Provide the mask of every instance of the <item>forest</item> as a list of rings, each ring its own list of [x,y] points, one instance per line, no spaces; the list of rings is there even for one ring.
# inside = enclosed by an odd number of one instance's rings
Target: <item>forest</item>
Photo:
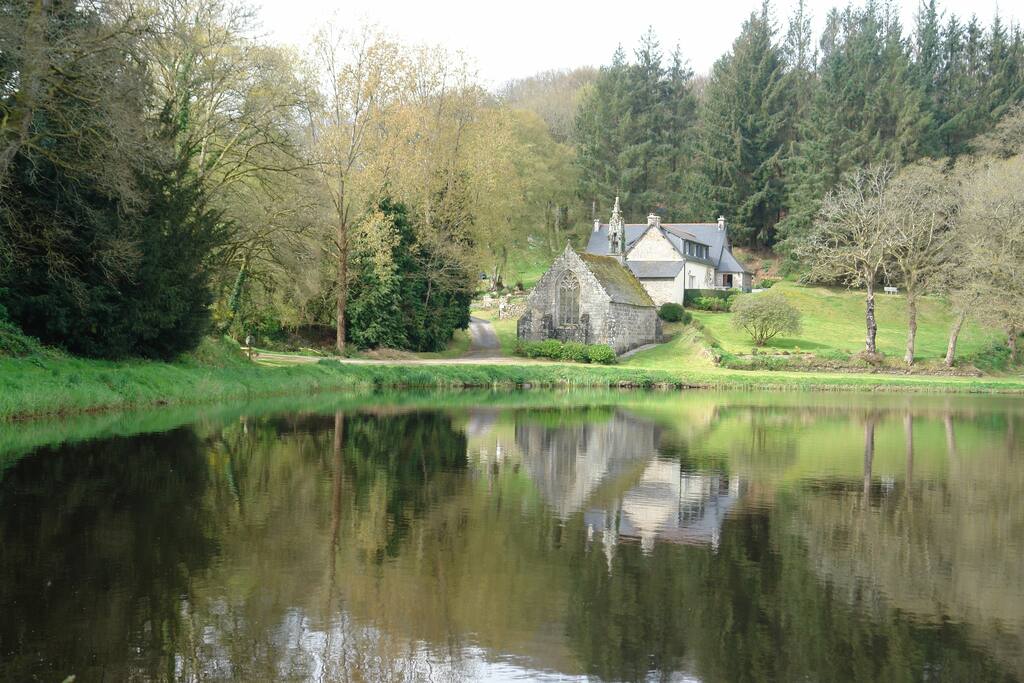
[[[778,17],[767,1],[734,31],[735,38],[708,74],[694,74],[683,51],[663,47],[653,30],[613,52],[601,67],[550,71],[487,90],[464,57],[439,47],[402,44],[381,28],[327,22],[309,46],[279,46],[262,38],[255,5],[227,0],[0,0],[0,340],[17,331],[82,356],[175,358],[209,333],[269,337],[290,329],[326,339],[338,350],[383,347],[436,352],[469,322],[469,301],[482,285],[512,284],[517,263],[582,241],[594,216],[606,217],[617,194],[629,219],[655,211],[669,221],[702,221],[727,214],[736,244],[784,258],[784,268],[817,282],[867,287],[898,280],[911,295],[942,293],[959,312],[988,309],[1015,341],[1024,316],[1024,237],[1019,188],[1024,132],[1024,34],[1015,22],[952,16],[933,0],[921,3],[912,27],[902,27],[895,5],[871,1],[830,10],[818,36],[802,3],[791,17]]]

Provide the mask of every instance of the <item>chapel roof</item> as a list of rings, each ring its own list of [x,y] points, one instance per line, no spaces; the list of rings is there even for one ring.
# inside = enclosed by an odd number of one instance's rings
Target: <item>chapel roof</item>
[[[653,301],[638,279],[627,269],[620,264],[615,258],[585,252],[578,255],[598,281],[613,302],[642,306],[655,306]]]

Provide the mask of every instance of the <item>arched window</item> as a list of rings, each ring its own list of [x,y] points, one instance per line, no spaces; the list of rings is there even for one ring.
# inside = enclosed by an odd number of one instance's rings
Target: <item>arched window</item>
[[[579,298],[580,286],[576,275],[571,272],[567,272],[563,275],[558,288],[558,320],[560,325],[566,325],[577,324],[580,316],[579,305]]]

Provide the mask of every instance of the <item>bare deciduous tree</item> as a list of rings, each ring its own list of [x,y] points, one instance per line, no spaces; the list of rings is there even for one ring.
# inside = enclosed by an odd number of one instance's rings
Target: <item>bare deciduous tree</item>
[[[810,277],[819,281],[841,282],[852,287],[864,287],[866,291],[866,328],[865,351],[873,357],[876,353],[877,322],[875,316],[875,289],[889,257],[893,232],[892,226],[896,216],[896,207],[891,206],[886,191],[893,175],[891,168],[882,166],[857,171],[848,181],[825,197],[818,217],[806,241],[798,248],[797,253],[810,267]]]
[[[1024,155],[1009,158],[983,161],[970,169],[964,184],[964,203],[960,228],[967,233],[968,265],[969,276],[974,279],[973,287],[978,294],[977,300],[985,305],[976,306],[979,317],[1005,329],[1012,362],[1018,360],[1017,337],[1024,328]]]
[[[917,301],[919,296],[936,287],[942,274],[948,267],[953,236],[951,221],[957,207],[957,195],[953,182],[947,179],[939,165],[933,162],[916,164],[903,170],[884,190],[887,195],[885,203],[894,211],[889,238],[889,258],[886,263],[886,272],[905,289],[907,300],[907,336],[904,360],[909,366],[914,362],[917,321]]]

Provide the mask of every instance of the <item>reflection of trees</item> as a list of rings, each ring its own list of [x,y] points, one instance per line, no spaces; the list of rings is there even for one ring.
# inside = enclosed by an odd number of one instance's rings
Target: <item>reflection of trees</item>
[[[883,492],[872,500],[842,489],[814,492],[808,489],[793,498],[792,529],[807,545],[816,575],[833,586],[847,604],[883,620],[893,608],[940,627],[941,636],[954,632],[992,650],[1019,677],[1024,677],[1024,580],[1019,541],[1024,535],[1024,471],[1019,460],[1024,448],[1017,442],[1002,439],[991,429],[988,441],[969,452],[958,450],[957,420],[948,415],[938,418],[945,438],[950,471],[948,478],[912,481],[915,450],[912,420],[905,417],[903,454],[906,460],[906,481],[901,491]],[[1016,416],[1007,416],[1000,428],[1009,434],[1015,429]]]
[[[114,678],[391,680],[425,678],[459,680],[487,674],[487,652],[507,654],[525,666],[631,680],[685,670],[707,681],[920,679],[940,672],[943,680],[989,680],[1019,675],[1021,594],[1020,540],[1024,476],[1014,417],[951,418],[948,433],[959,454],[934,454],[948,436],[942,414],[756,408],[724,411],[715,425],[673,430],[616,410],[593,411],[569,425],[550,413],[502,414],[485,431],[520,443],[480,469],[467,466],[467,440],[447,413],[387,411],[247,419],[215,431],[201,444],[190,430],[23,459],[0,481],[0,605],[13,616],[0,626],[0,678],[53,677],[73,672],[88,680],[101,664]],[[679,525],[706,516],[707,492],[730,496],[728,481],[755,471],[770,481],[762,496],[723,515],[718,545],[621,544],[608,560],[600,533],[587,540],[585,511],[625,509],[671,499]],[[794,480],[778,473],[805,464],[807,441],[830,461]],[[583,502],[557,515],[558,496]],[[651,459],[668,443],[681,458]],[[977,646],[1002,642],[997,660]],[[534,444],[556,462],[532,461]],[[591,466],[607,472],[587,486]],[[726,460],[729,474],[709,466]],[[33,663],[41,652],[49,668]]]
[[[73,673],[81,680],[161,679],[172,667],[171,653],[184,628],[178,608],[179,596],[188,591],[189,576],[207,566],[216,551],[208,511],[200,504],[208,484],[208,471],[193,431],[183,428],[162,434],[77,444],[54,451],[44,450],[23,459],[5,473],[0,495],[0,680],[61,680]]]

